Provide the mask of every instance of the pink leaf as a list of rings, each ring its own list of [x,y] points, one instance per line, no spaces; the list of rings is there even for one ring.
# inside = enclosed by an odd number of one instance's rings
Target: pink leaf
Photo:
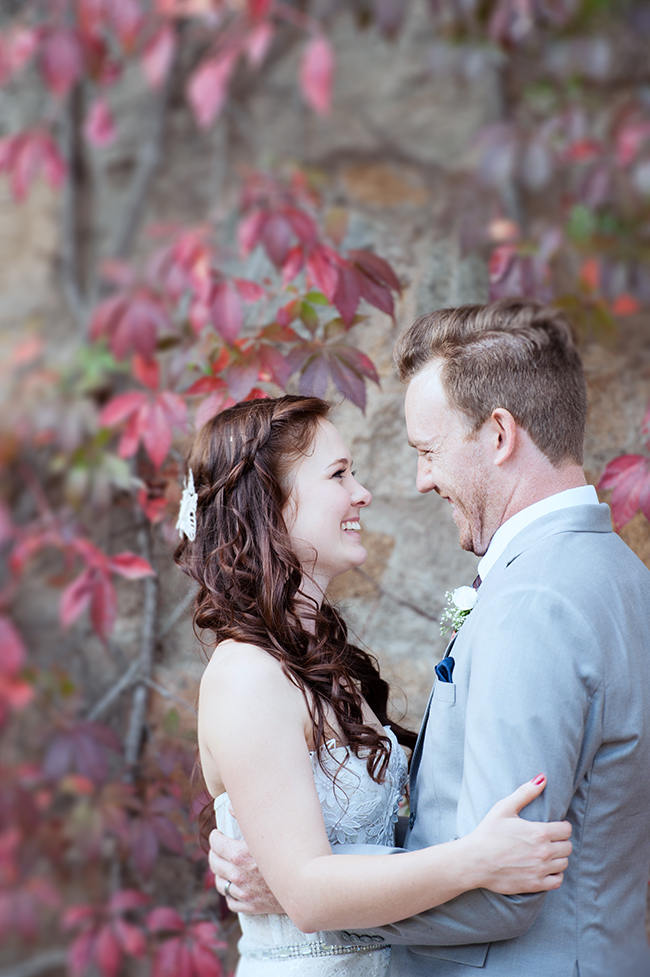
[[[247,7],[248,15],[253,21],[267,16],[270,12],[273,0],[247,0]]]
[[[144,893],[136,889],[123,889],[116,892],[111,898],[109,902],[109,907],[112,912],[122,912],[126,910],[131,910],[139,908],[145,905],[149,902],[149,897]]]
[[[74,905],[65,910],[62,916],[62,926],[64,930],[68,930],[80,925],[91,921],[94,916],[94,911],[91,905]]]
[[[172,441],[172,430],[164,406],[157,400],[143,408],[140,420],[140,435],[145,449],[155,466],[159,468],[169,452]]]
[[[109,559],[109,566],[112,571],[128,579],[139,579],[143,577],[155,575],[155,572],[147,560],[130,552],[123,552],[114,556]]]
[[[114,0],[108,7],[114,29],[124,49],[128,52],[133,50],[143,23],[144,15],[137,0]]]
[[[89,967],[93,954],[95,937],[93,932],[84,932],[77,937],[70,946],[67,953],[67,957],[68,969],[71,977],[84,977]]]
[[[118,453],[121,458],[127,458],[131,457],[136,453],[140,439],[140,410],[129,417],[122,433],[118,448]]]
[[[169,326],[169,319],[162,303],[159,298],[146,291],[141,291],[130,296],[126,302],[122,314],[114,320],[114,325],[110,348],[118,359],[123,359],[130,351],[136,351],[147,357],[151,357],[155,350],[158,332]]]
[[[116,937],[110,924],[106,924],[100,930],[96,939],[94,956],[103,977],[117,977],[122,959],[122,952]]]
[[[60,618],[62,626],[66,628],[86,610],[90,602],[92,593],[92,571],[86,569],[64,590],[60,602]]]
[[[180,969],[179,964],[182,945],[181,939],[175,937],[164,940],[159,947],[155,956],[152,969],[152,977],[180,977]]]
[[[246,362],[230,365],[225,372],[225,379],[228,384],[230,392],[235,401],[243,400],[250,392],[258,379],[259,363],[255,358]]]
[[[162,391],[157,398],[163,407],[169,422],[173,426],[184,427],[187,415],[187,406],[186,402],[182,396],[170,391]]]
[[[265,298],[265,291],[260,285],[255,282],[244,279],[236,278],[234,283],[240,296],[244,301],[253,303]]]
[[[82,69],[81,48],[76,34],[72,29],[60,28],[50,33],[44,42],[41,49],[41,67],[46,85],[57,96],[64,97],[81,75]]]
[[[489,264],[489,271],[490,281],[495,283],[502,280],[512,264],[516,251],[512,245],[501,245],[494,249],[490,257]]]
[[[245,256],[249,254],[257,244],[261,234],[267,215],[260,211],[255,211],[243,219],[240,223],[238,229],[238,241],[241,255]]]
[[[106,640],[112,631],[117,614],[117,601],[115,589],[109,577],[99,572],[95,577],[92,594],[90,612],[92,625],[95,631],[102,639]]]
[[[395,273],[389,263],[377,255],[372,252],[361,250],[350,250],[348,257],[365,272],[368,276],[373,278],[380,283],[384,284],[394,291],[401,292],[401,285]]]
[[[294,232],[301,242],[306,245],[310,245],[315,242],[317,235],[317,231],[316,226],[310,216],[303,211],[296,208],[287,208],[285,212],[285,216]]]
[[[300,81],[303,94],[308,104],[319,114],[326,114],[330,111],[334,63],[334,57],[331,45],[322,35],[310,41],[303,55],[300,71]]]
[[[99,147],[107,145],[114,139],[116,132],[114,120],[109,108],[105,100],[100,98],[95,101],[91,107],[84,125],[84,134],[86,138],[92,144]]]
[[[265,57],[272,40],[274,32],[272,25],[267,21],[263,21],[255,26],[248,36],[245,43],[245,47],[249,62],[254,67],[259,67],[263,61]]]
[[[219,58],[210,58],[202,62],[190,77],[187,88],[187,97],[198,125],[202,128],[208,128],[216,118],[220,111],[226,98],[229,81],[236,62],[236,54],[229,53]]]
[[[358,283],[361,295],[368,303],[379,309],[392,317],[394,314],[394,304],[392,294],[388,287],[379,283],[373,278],[361,272],[358,276]]]
[[[192,959],[194,974],[198,977],[222,977],[223,973],[223,969],[221,961],[212,950],[199,944],[195,944],[190,951]]]
[[[330,376],[329,364],[324,356],[320,355],[316,355],[308,359],[299,379],[299,393],[304,396],[309,396],[313,395],[321,398],[325,397]]]
[[[227,342],[233,343],[238,336],[243,323],[243,311],[240,297],[236,288],[228,280],[217,284],[214,289],[211,302],[211,316],[214,327]]]
[[[307,261],[307,270],[315,286],[332,302],[337,288],[339,273],[338,269],[329,256],[328,248],[319,247],[312,251]]]
[[[343,320],[347,326],[351,325],[359,303],[360,297],[360,291],[357,271],[343,266],[339,271],[337,287],[333,297],[333,302],[340,313]]]
[[[629,123],[621,127],[618,132],[616,138],[616,158],[620,166],[625,167],[629,165],[635,159],[644,143],[650,138],[650,121],[636,121],[638,122]]]
[[[226,390],[221,390],[213,393],[208,396],[202,401],[197,409],[195,420],[196,429],[198,430],[213,417],[228,406],[231,406],[234,402],[233,398],[229,397]]]
[[[129,845],[132,859],[139,873],[145,877],[149,877],[156,862],[159,852],[158,840],[149,823],[140,819],[131,821],[131,836]]]
[[[34,54],[38,47],[38,34],[36,30],[20,26],[16,26],[11,30],[7,39],[7,45],[6,54],[11,72],[14,73],[22,69]]]
[[[138,957],[143,955],[146,949],[146,942],[144,934],[138,927],[119,918],[114,920],[113,924],[116,936],[123,951],[130,956],[134,956]]]
[[[175,53],[177,42],[176,34],[170,23],[163,25],[149,41],[145,47],[141,59],[142,69],[147,80],[152,88],[159,88],[166,78],[171,66]]]
[[[624,293],[617,297],[612,304],[612,311],[615,315],[624,316],[636,314],[641,309],[638,300],[633,296],[628,293]]]
[[[368,356],[361,351],[354,347],[348,346],[336,346],[330,347],[337,357],[345,362],[356,372],[378,384],[380,383],[379,376],[373,363]]]
[[[624,455],[615,459],[608,464],[598,486],[599,489],[612,489],[611,505],[613,521],[617,530],[623,527],[639,509],[650,519],[650,459],[640,455]]]
[[[184,928],[184,923],[182,918],[176,910],[172,908],[161,906],[154,909],[150,912],[147,918],[147,926],[150,931],[154,933],[159,933],[165,931],[178,932],[182,932]]]
[[[99,419],[101,425],[109,427],[115,426],[121,423],[128,417],[136,411],[139,410],[146,401],[146,395],[138,391],[132,391],[115,396],[101,411]]]
[[[292,230],[290,224],[283,215],[276,213],[267,218],[261,231],[260,237],[269,257],[276,267],[282,266],[286,259],[292,241]]]
[[[15,675],[22,666],[26,655],[25,647],[21,637],[12,622],[5,616],[0,616],[0,648],[2,648],[2,657],[0,661],[0,673],[7,675]]]
[[[132,372],[135,378],[146,387],[152,390],[157,390],[160,382],[160,367],[158,361],[154,359],[148,359],[136,353],[133,357],[132,364]]]
[[[289,250],[282,267],[282,279],[284,284],[286,284],[295,278],[302,268],[304,264],[305,258],[302,246],[297,245]]]
[[[365,412],[366,400],[366,391],[365,384],[362,378],[341,359],[334,357],[330,357],[330,368],[332,379],[338,390],[349,400]]]

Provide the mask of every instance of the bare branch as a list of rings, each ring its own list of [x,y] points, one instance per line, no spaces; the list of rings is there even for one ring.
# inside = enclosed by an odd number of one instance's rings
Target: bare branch
[[[183,699],[161,685],[152,679],[145,680],[147,686],[161,695],[161,696],[174,702],[180,706],[186,711],[195,716],[196,714],[196,709],[190,705]]]
[[[416,614],[430,621],[438,622],[438,617],[431,614],[426,611],[419,605],[400,597],[385,589],[369,574],[360,567],[355,567],[354,572],[372,584],[379,596],[385,597],[397,604],[410,610]]]
[[[158,634],[158,640],[163,639],[190,607],[195,597],[196,589],[195,587],[189,589],[187,593],[181,599],[172,610],[162,624]]]
[[[139,658],[140,674],[134,691],[128,729],[126,734],[124,755],[127,769],[132,776],[138,760],[145,725],[148,688],[147,684],[151,677],[155,644],[155,627],[157,607],[158,579],[155,575],[144,580],[144,602],[142,620],[141,644]],[[151,540],[150,527],[143,516],[138,534],[139,550],[144,558],[151,563]]]
[[[120,695],[124,691],[127,689],[136,681],[140,667],[140,661],[139,658],[132,662],[130,666],[96,703],[90,709],[87,714],[88,721],[96,721]]]
[[[80,134],[82,103],[82,86],[79,84],[74,86],[67,99],[63,116],[63,136],[64,150],[68,168],[68,177],[65,182],[62,196],[61,219],[61,277],[65,299],[81,335],[85,328],[86,310],[82,280],[80,244],[80,195],[81,185],[85,178],[85,169]]]
[[[150,187],[162,157],[162,146],[170,98],[178,62],[182,36],[182,28],[177,27],[177,41],[175,58],[159,91],[152,110],[149,135],[141,148],[122,214],[110,253],[112,257],[125,258],[130,254],[138,230],[145,212]]]
[[[10,969],[0,971],[0,977],[37,977],[41,974],[60,969],[66,962],[67,955],[65,949],[58,949],[49,950],[12,965]]]

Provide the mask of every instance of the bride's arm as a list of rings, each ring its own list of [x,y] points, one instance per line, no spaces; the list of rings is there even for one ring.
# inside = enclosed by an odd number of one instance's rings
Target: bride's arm
[[[512,810],[495,810],[475,831],[459,840],[396,856],[331,855],[304,736],[310,721],[302,693],[287,679],[277,662],[255,647],[240,645],[208,667],[202,681],[199,703],[199,742],[204,769],[216,768],[227,790],[241,828],[263,877],[295,924],[304,931],[375,926],[402,919],[449,900],[470,889],[488,887],[507,892],[542,891],[558,887],[566,863],[567,843],[552,842],[552,838],[568,838],[569,826],[535,825],[516,818],[516,811],[542,788],[531,787],[516,800],[509,799]]]

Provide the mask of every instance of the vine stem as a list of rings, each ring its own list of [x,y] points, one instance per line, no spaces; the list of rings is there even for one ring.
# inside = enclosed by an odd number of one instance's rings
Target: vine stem
[[[37,977],[37,975],[55,970],[59,970],[65,964],[67,956],[66,950],[59,948],[55,948],[36,955],[13,965],[10,970],[0,970],[0,977]]]
[[[158,576],[146,577],[144,584],[144,595],[140,649],[138,660],[139,672],[134,689],[128,727],[125,742],[124,755],[127,771],[127,779],[132,781],[138,761],[146,722],[146,714],[149,685],[152,676],[154,653],[156,638],[156,624],[158,589]],[[144,517],[140,516],[140,527],[138,531],[139,552],[151,564],[151,533],[150,528]]]

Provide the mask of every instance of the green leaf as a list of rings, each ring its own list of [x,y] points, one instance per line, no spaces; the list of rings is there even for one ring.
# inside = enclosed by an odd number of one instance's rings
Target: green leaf
[[[304,300],[314,305],[319,305],[326,306],[330,304],[328,300],[324,294],[317,290],[312,290],[304,296]]]
[[[577,204],[572,209],[570,213],[567,226],[567,230],[570,236],[576,241],[583,242],[591,238],[595,232],[596,228],[596,218],[594,214],[588,207],[583,204]]]
[[[318,315],[312,305],[305,301],[302,301],[300,305],[300,319],[309,330],[313,333],[318,328],[319,322]]]

